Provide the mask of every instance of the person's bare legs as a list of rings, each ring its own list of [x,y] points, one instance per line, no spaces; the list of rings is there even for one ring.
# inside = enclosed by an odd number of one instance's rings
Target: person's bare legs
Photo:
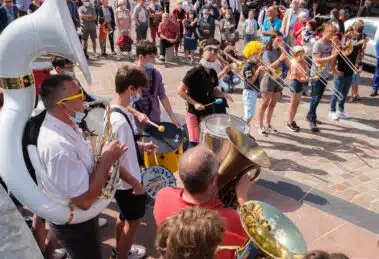
[[[45,243],[47,235],[47,232],[45,227],[45,223],[42,218],[41,218],[35,214],[33,216],[32,230],[33,228],[35,239],[36,241],[38,246],[43,253],[46,253],[46,248]]]
[[[260,106],[258,112],[258,116],[257,116],[259,128],[262,128],[263,126],[263,122],[266,109],[267,109],[270,102],[271,96],[272,96],[272,92],[263,92],[261,93],[261,97]]]
[[[292,124],[296,115],[299,105],[301,98],[301,94],[296,94],[291,96],[291,101],[289,105],[289,111],[288,124]]]
[[[123,221],[118,218],[117,217],[116,226],[116,245],[115,249],[118,253],[118,246],[120,239],[120,237],[122,233],[125,223],[125,221]]]
[[[56,250],[58,242],[53,233],[51,230],[48,230],[47,236],[46,239],[45,253],[48,259],[54,259],[54,251]]]
[[[280,97],[280,92],[275,92],[277,93],[272,92],[268,107],[267,115],[266,120],[267,126],[271,126],[271,121],[274,109],[275,109],[276,104]]]
[[[96,55],[96,39],[92,39],[92,43],[93,49],[94,54]]]
[[[141,220],[130,220],[132,221],[125,222],[121,233],[120,233],[118,245],[117,247],[119,255],[119,259],[128,259],[129,252],[135,240],[136,231],[139,225]]]

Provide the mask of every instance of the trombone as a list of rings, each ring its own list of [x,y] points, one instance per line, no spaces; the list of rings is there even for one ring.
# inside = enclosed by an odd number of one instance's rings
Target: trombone
[[[218,59],[222,61],[224,63],[232,67],[231,68],[231,69],[235,74],[237,76],[244,82],[253,90],[257,91],[259,94],[260,90],[261,89],[249,81],[246,77],[241,74],[241,72],[246,64],[246,63],[247,62],[238,60],[229,54],[224,50],[221,50],[222,53],[226,58],[231,60],[233,62],[229,62],[224,59],[220,54],[217,55]]]
[[[358,72],[355,66],[352,62],[347,56],[348,56],[351,54],[353,50],[353,46],[351,42],[348,42],[341,50],[341,48],[337,46],[337,44],[332,41],[331,40],[332,47],[336,49],[337,50],[339,55],[349,67],[353,72],[353,73],[358,74]]]
[[[312,63],[315,67],[314,70],[315,74],[323,80],[320,80],[321,83],[326,87],[333,88],[329,90],[331,90],[333,94],[335,94],[339,101],[343,100],[344,98],[343,94],[338,90],[334,87],[329,87],[327,83],[328,80],[324,77],[321,74],[321,70],[322,72],[325,68],[325,65],[316,63],[311,59],[307,60],[307,56],[306,58],[304,58],[305,61],[308,65],[312,66]],[[293,52],[292,48],[285,42],[283,40],[284,45],[291,51]],[[286,52],[288,56],[292,55],[286,51],[285,48],[282,48],[282,50]]]

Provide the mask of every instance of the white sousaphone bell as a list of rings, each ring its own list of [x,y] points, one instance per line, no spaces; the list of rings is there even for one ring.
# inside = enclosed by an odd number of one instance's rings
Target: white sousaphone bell
[[[91,208],[85,211],[69,206],[68,201],[58,201],[51,198],[40,189],[31,178],[23,158],[22,143],[23,130],[32,112],[35,101],[35,87],[31,76],[31,64],[33,60],[44,54],[50,54],[64,57],[79,65],[88,83],[92,82],[88,66],[65,0],[45,0],[44,4],[34,13],[20,18],[11,23],[0,36],[0,87],[4,87],[4,105],[1,113],[0,122],[0,174],[10,190],[21,203],[43,218],[57,224],[73,224],[83,222],[98,215],[110,203],[111,199],[100,199],[93,204]],[[36,146],[28,145],[28,153],[36,173],[37,179],[47,177],[46,171],[40,161]]]

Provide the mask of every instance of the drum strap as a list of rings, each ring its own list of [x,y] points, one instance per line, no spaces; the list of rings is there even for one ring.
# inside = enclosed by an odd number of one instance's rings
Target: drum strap
[[[143,163],[142,156],[141,156],[139,148],[137,144],[137,138],[135,133],[131,122],[128,116],[120,109],[116,107],[111,109],[111,112],[117,112],[124,116],[124,117],[128,123],[130,127],[132,132],[133,132],[133,135],[137,157],[139,165],[143,165]]]

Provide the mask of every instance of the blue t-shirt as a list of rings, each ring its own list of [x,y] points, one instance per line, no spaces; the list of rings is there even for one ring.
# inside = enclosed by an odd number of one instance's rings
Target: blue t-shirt
[[[272,23],[273,27],[275,31],[279,31],[282,25],[282,21],[277,17],[275,17]],[[269,17],[266,17],[262,26],[263,30],[266,31],[270,31],[270,22],[268,18]],[[270,36],[262,36],[262,40],[265,44],[266,43],[270,40]]]

